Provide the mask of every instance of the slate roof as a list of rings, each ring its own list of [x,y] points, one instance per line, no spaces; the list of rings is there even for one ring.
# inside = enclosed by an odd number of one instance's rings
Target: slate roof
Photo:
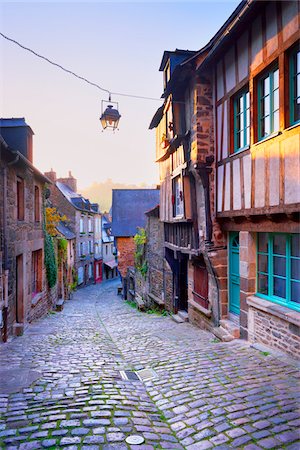
[[[134,236],[137,232],[137,227],[145,227],[146,219],[145,212],[148,211],[154,207],[159,203],[159,189],[113,189],[112,204],[112,235],[115,237],[127,237]]]
[[[11,155],[14,160],[17,156],[18,158],[18,163],[23,163],[29,167],[39,179],[40,179],[44,182],[52,185],[52,181],[49,179],[36,168],[23,154],[16,150],[11,148],[0,133],[0,146],[4,148],[7,153],[7,154]],[[0,119],[0,121],[6,120],[4,119]]]
[[[91,204],[89,200],[85,198],[80,194],[77,193],[64,183],[57,181],[56,184],[57,187],[68,201],[77,209],[81,210],[81,211],[94,213],[99,212],[99,209],[98,204],[93,203]]]
[[[25,118],[0,118],[0,128],[22,127],[28,127],[31,131],[34,134],[30,126],[25,122]]]
[[[71,239],[75,239],[76,235],[62,222],[60,221],[58,225],[56,227],[57,231],[61,234],[67,239],[69,240]]]

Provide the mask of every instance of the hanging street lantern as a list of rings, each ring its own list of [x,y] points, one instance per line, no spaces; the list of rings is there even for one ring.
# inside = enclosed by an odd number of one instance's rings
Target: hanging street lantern
[[[111,96],[109,95],[109,102],[102,100],[102,113],[100,119],[103,129],[104,130],[108,128],[113,130],[113,131],[117,129],[119,121],[121,117],[121,116],[118,110],[118,103],[116,102],[111,102]],[[105,105],[106,107],[104,111],[104,109]]]

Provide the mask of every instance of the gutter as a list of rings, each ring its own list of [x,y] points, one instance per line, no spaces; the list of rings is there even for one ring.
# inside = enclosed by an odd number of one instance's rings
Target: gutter
[[[241,20],[243,17],[253,5],[256,1],[257,0],[246,0],[246,4],[245,5],[238,14],[236,18],[226,27],[224,31],[220,37],[213,46],[202,63],[195,69],[197,70],[201,69],[199,70],[205,69],[217,50],[224,41],[235,27]],[[212,40],[213,41],[214,37]]]

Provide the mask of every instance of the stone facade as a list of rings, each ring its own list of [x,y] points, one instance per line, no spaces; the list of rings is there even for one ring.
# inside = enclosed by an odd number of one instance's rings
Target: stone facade
[[[214,136],[213,104],[212,85],[210,77],[194,77],[193,83],[193,99],[191,121],[191,155],[190,170],[195,179],[196,201],[196,220],[199,236],[199,252],[189,263],[188,278],[188,309],[190,321],[203,328],[210,330],[217,326],[220,318],[227,318],[228,311],[227,306],[227,267],[226,234],[221,231],[220,226],[216,218],[215,203],[215,183]],[[197,300],[197,296],[193,294],[194,289],[195,265],[200,256],[203,261],[207,272],[208,282],[208,291],[207,298],[208,304],[204,306]]]
[[[298,314],[287,309],[288,308],[281,307],[265,300],[259,299],[254,296],[248,298],[248,333],[249,341],[253,343],[260,343],[280,351],[288,354],[294,358],[300,359],[300,319]]]
[[[49,292],[44,263],[44,249],[43,216],[44,212],[43,195],[45,184],[48,180],[32,166],[31,162],[14,151],[9,150],[6,143],[1,142],[0,179],[0,206],[1,210],[0,219],[2,259],[2,273],[8,270],[8,289],[7,296],[1,306],[4,321],[1,338],[3,340],[10,336],[22,334],[26,324],[38,319],[47,313],[55,304],[57,296],[55,287]]]
[[[145,245],[145,250],[144,257],[147,262],[147,274],[144,276],[136,269],[134,273],[134,278],[135,300],[138,297],[147,308],[162,308],[173,313],[173,275],[170,267],[164,258],[164,228],[163,224],[159,219],[159,206],[146,213],[147,218],[145,230],[146,230],[147,241]]]

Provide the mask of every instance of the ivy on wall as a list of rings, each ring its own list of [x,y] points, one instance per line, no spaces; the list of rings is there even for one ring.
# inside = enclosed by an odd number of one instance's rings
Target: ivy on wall
[[[48,285],[50,289],[54,287],[56,283],[57,279],[57,264],[54,246],[53,237],[48,233],[47,229],[46,210],[45,206],[46,198],[48,191],[47,189],[44,189],[43,196],[43,221],[44,243],[44,260]]]
[[[54,287],[56,283],[57,279],[57,264],[53,240],[52,236],[49,235],[45,229],[44,230],[44,259],[48,284],[48,285],[50,289]]]
[[[138,232],[134,237],[135,247],[135,265],[136,269],[140,272],[143,277],[146,278],[146,276],[148,269],[148,264],[145,258],[145,247],[147,240],[147,236],[146,231],[144,228],[140,228],[139,227]]]

